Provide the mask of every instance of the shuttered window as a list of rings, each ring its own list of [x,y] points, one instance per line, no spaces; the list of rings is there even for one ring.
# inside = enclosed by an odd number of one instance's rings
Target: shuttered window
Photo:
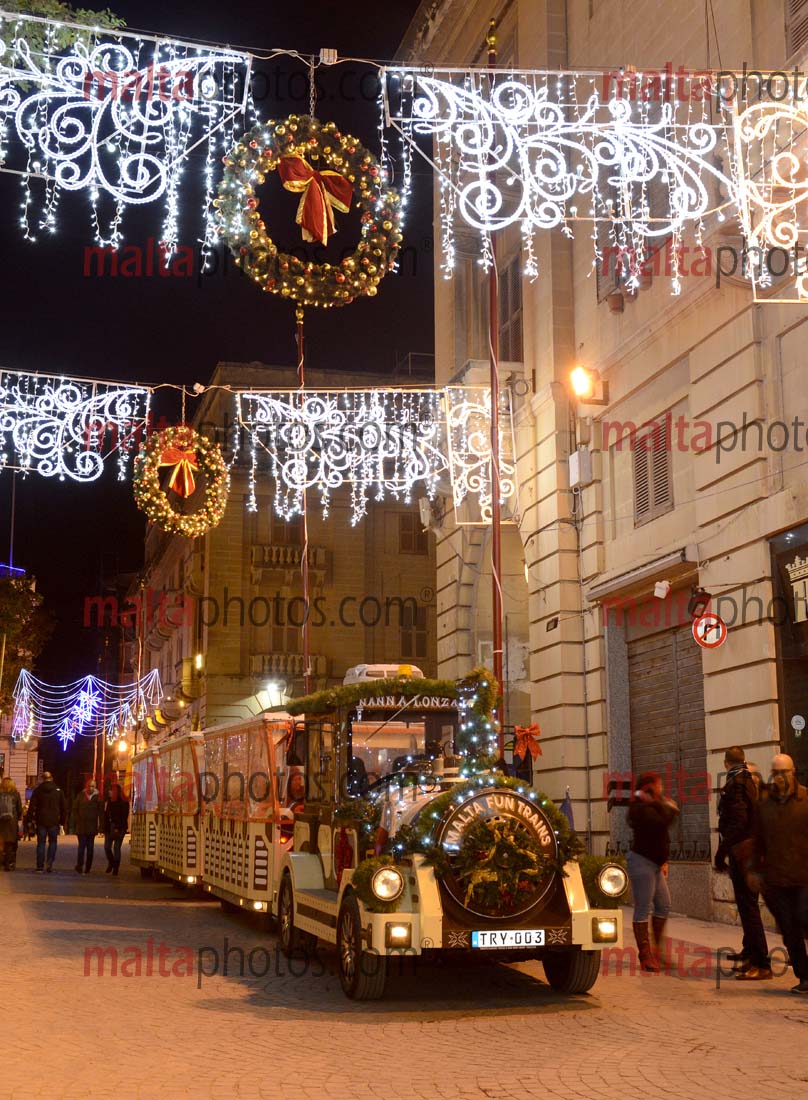
[[[808,43],[808,0],[786,0],[786,53],[789,58],[800,53]]]
[[[499,321],[499,359],[503,362],[523,362],[522,303],[522,284],[521,255],[517,255],[499,272],[498,289]]]
[[[635,526],[639,526],[671,510],[674,505],[672,487],[670,421],[666,418],[636,432],[632,440],[634,477]]]

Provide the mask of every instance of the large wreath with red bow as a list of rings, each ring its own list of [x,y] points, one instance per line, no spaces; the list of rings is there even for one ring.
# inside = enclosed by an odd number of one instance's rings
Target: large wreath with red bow
[[[224,514],[229,491],[229,472],[218,445],[210,442],[189,426],[179,425],[152,434],[136,457],[134,469],[134,494],[136,503],[152,523],[168,533],[195,538],[217,525]],[[172,498],[193,509],[187,512],[179,511],[172,502]],[[198,506],[193,508],[196,496],[200,498]],[[161,473],[165,484],[161,485]]]
[[[336,124],[294,114],[284,120],[263,122],[244,135],[225,159],[225,170],[216,204],[220,221],[220,232],[244,271],[267,291],[295,301],[301,306],[330,307],[346,305],[358,298],[375,296],[379,282],[393,265],[400,246],[400,196],[390,185],[377,159],[352,136],[341,133]],[[335,213],[348,213],[353,200],[361,213],[361,237],[355,250],[335,263],[316,263],[279,250],[267,232],[254,189],[264,183],[267,172],[277,170],[285,188],[301,195],[296,217],[304,240],[325,245],[337,229]]]

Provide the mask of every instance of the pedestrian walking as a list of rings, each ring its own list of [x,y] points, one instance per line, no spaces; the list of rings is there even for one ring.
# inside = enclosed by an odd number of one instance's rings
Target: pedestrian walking
[[[5,776],[0,782],[0,854],[4,871],[9,872],[15,870],[18,841],[19,837],[19,823],[23,814],[21,798],[11,778]]]
[[[767,905],[776,919],[798,983],[790,990],[797,994],[808,994],[808,957],[803,931],[808,903],[808,789],[797,782],[793,759],[785,754],[778,754],[773,758],[767,796],[757,804],[753,834],[753,849],[748,880],[751,889],[761,891]]]
[[[722,873],[728,870],[743,931],[741,952],[729,953],[728,958],[738,964],[737,980],[765,980],[773,978],[767,943],[759,906],[759,894],[750,887],[746,878],[746,865],[752,853],[755,811],[758,801],[758,786],[746,762],[744,750],[737,745],[726,751],[724,761],[726,780],[718,803],[718,828],[720,840],[714,859],[715,871]]]
[[[89,874],[93,863],[95,837],[102,828],[103,808],[92,776],[87,776],[83,788],[74,801],[73,816],[78,843],[77,863],[75,869],[77,873]]]
[[[57,849],[57,843],[60,827],[64,825],[67,816],[65,799],[61,789],[54,783],[52,774],[46,771],[40,784],[34,789],[29,803],[28,818],[36,826],[37,846],[36,853],[37,873],[52,871]]]
[[[117,876],[119,872],[122,842],[126,833],[128,825],[129,803],[123,796],[121,786],[116,783],[111,785],[103,813],[105,840],[105,852],[108,862],[106,872]]]
[[[627,854],[627,865],[634,901],[633,928],[642,971],[659,972],[661,961],[665,962],[663,945],[664,931],[671,904],[667,875],[670,846],[669,829],[679,812],[677,804],[664,796],[661,776],[654,772],[641,773],[628,810],[628,821],[633,831],[632,847]],[[657,951],[653,949],[648,921],[652,913],[653,933]]]

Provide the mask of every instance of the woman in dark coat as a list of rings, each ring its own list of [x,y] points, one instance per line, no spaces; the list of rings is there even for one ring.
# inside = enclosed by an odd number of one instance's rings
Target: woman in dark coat
[[[9,872],[15,870],[19,831],[19,823],[23,814],[21,798],[11,778],[6,776],[0,783],[0,850],[2,854],[3,871]]]
[[[653,908],[653,929],[658,952],[662,951],[664,930],[671,903],[667,880],[667,867],[670,846],[669,829],[679,812],[678,805],[663,795],[661,776],[657,773],[648,772],[641,774],[628,811],[628,821],[634,831],[631,848],[627,855],[627,865],[634,901],[633,929],[638,949],[641,968],[646,971],[659,972],[659,959],[652,949],[648,920]]]
[[[105,852],[108,862],[106,873],[111,873],[116,877],[119,872],[121,853],[121,846],[128,826],[129,804],[124,797],[120,785],[116,783],[111,785],[104,809],[104,820]]]

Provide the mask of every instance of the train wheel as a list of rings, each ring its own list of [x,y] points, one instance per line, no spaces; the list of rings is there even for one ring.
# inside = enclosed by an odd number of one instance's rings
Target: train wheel
[[[550,985],[555,991],[567,994],[587,993],[594,985],[599,973],[601,958],[601,951],[584,951],[577,947],[562,951],[547,953],[542,960],[546,977]]]
[[[387,972],[386,957],[376,953],[363,950],[360,912],[355,897],[350,893],[343,901],[339,912],[337,928],[337,946],[341,985],[347,996],[356,1000],[380,999],[384,994]]]
[[[287,873],[282,880],[278,905],[278,931],[281,951],[287,957],[293,957],[312,953],[316,947],[317,940],[314,935],[297,929],[294,924],[294,895],[290,877]]]

